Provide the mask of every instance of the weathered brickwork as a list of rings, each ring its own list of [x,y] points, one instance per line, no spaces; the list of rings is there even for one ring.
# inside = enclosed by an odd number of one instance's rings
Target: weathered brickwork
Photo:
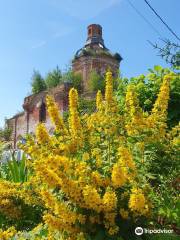
[[[89,77],[91,72],[94,71],[104,76],[106,71],[109,69],[111,70],[115,78],[117,76],[119,68],[119,63],[117,60],[110,57],[104,56],[105,57],[98,56],[94,57],[88,56],[83,56],[73,63],[73,71],[82,75],[83,83],[83,87],[84,91],[88,91],[89,89]]]
[[[61,114],[68,109],[68,92],[70,88],[70,86],[66,84],[62,84],[54,88],[49,91],[43,91],[38,94],[36,94],[29,96],[24,99],[24,105],[23,103],[24,112],[17,114],[10,119],[7,120],[7,125],[13,130],[12,134],[12,138],[13,146],[16,149],[18,140],[19,140],[28,133],[33,134],[38,123],[42,121],[43,121],[50,133],[53,131],[53,127],[48,114],[45,103],[46,95],[48,94],[53,96],[59,108],[60,114]],[[44,119],[40,119],[42,114],[42,107],[44,103],[45,108],[43,109],[44,113],[43,113],[45,118]]]
[[[80,73],[82,77],[83,81],[83,88],[84,92],[88,92],[89,90],[89,86],[90,74],[92,71],[96,71],[99,74],[103,76],[108,69],[110,69],[115,77],[117,76],[119,69],[120,61],[122,60],[121,56],[117,53],[113,54],[105,47],[103,38],[102,37],[102,28],[100,25],[96,24],[92,24],[88,26],[87,31],[88,34],[86,42],[83,48],[79,49],[76,53],[74,58],[72,62],[72,68],[75,73]]]
[[[92,24],[88,26],[88,34],[86,42],[83,48],[77,51],[73,60],[72,61],[72,68],[75,73],[80,73],[82,76],[83,84],[83,88],[82,97],[91,98],[94,96],[94,93],[90,93],[89,88],[89,77],[91,72],[95,71],[103,76],[109,68],[115,77],[118,73],[120,61],[122,60],[121,56],[117,53],[113,54],[105,47],[103,38],[102,37],[102,27],[96,24]],[[43,91],[37,94],[31,95],[25,98],[23,105],[24,112],[17,114],[12,118],[7,120],[7,124],[12,130],[12,137],[13,147],[16,148],[18,140],[22,138],[25,134],[30,133],[34,134],[36,126],[40,122],[44,122],[46,126],[50,133],[53,132],[53,127],[51,123],[47,112],[45,99],[47,94],[49,94],[53,96],[59,108],[61,114],[68,109],[68,94],[70,87],[68,84],[62,84],[48,91]]]

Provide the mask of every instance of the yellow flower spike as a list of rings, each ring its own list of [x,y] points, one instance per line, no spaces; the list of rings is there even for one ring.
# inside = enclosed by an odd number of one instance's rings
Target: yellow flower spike
[[[60,115],[57,104],[56,105],[55,101],[52,96],[47,96],[46,99],[47,106],[49,115],[56,128],[56,130],[61,131],[66,131],[64,123],[62,117]]]
[[[105,99],[107,103],[107,105],[111,104],[111,103],[113,99],[113,83],[112,74],[109,70],[106,74],[106,80],[105,95]]]
[[[17,232],[15,228],[13,227],[12,227],[8,228],[8,229],[4,231],[1,229],[0,230],[0,239],[3,240],[8,240],[15,236],[15,235]]]
[[[39,123],[37,126],[36,131],[36,138],[38,143],[40,144],[44,144],[49,142],[50,138],[50,137],[44,124],[43,123]]]
[[[77,140],[82,140],[83,136],[82,132],[82,128],[81,124],[80,119],[77,108],[78,106],[78,94],[76,89],[72,88],[69,92],[69,109],[70,113],[69,122],[69,127],[73,140],[73,141],[79,139]],[[82,143],[82,141],[76,141],[75,145],[81,145]]]
[[[92,209],[98,212],[99,213],[102,209],[103,203],[99,193],[98,193],[97,189],[89,185],[88,185],[84,187],[83,192],[84,199],[85,203],[87,206],[87,208]]]
[[[167,126],[166,122],[167,118],[168,100],[169,102],[170,92],[170,80],[173,76],[169,74],[165,76],[164,76],[162,85],[161,85],[159,93],[154,105],[152,111],[151,115],[147,118],[147,122],[149,129],[153,129],[154,132],[156,132],[156,139],[159,138],[159,139],[164,137]]]
[[[125,147],[119,147],[118,151],[119,157],[120,155],[120,160],[122,164],[122,166],[127,168],[130,169],[132,170],[130,171],[134,171],[136,170],[135,161],[134,163],[133,158],[131,152]]]
[[[78,104],[78,94],[76,89],[75,88],[71,88],[69,92],[69,106],[70,112],[76,110],[77,110]]]
[[[115,163],[112,170],[112,175],[111,177],[112,181],[112,185],[116,188],[122,187],[127,181],[128,177],[127,176],[127,172],[125,167],[121,167],[123,166],[118,162],[119,163]]]
[[[115,192],[111,190],[106,190],[106,191],[103,197],[104,211],[108,211],[109,212],[115,210],[117,206],[117,198]]]
[[[164,117],[162,118],[166,117],[167,110],[169,97],[170,89],[170,80],[172,76],[171,75],[167,75],[165,76],[164,77],[163,82],[160,88],[160,91],[158,95],[158,98],[157,98],[152,110],[152,114],[160,115],[161,118]]]
[[[139,215],[143,215],[147,213],[148,212],[147,203],[144,195],[141,189],[135,188],[136,187],[132,188],[130,197],[128,205],[130,210],[134,212]]]
[[[135,90],[135,86],[133,85],[128,85],[127,89],[126,98],[125,103],[126,101],[126,111],[131,117],[131,118],[138,115],[139,117],[141,112],[142,111],[139,106],[139,103],[137,95]]]
[[[99,111],[101,109],[102,105],[102,103],[103,99],[102,94],[100,90],[98,90],[96,97],[96,107]]]

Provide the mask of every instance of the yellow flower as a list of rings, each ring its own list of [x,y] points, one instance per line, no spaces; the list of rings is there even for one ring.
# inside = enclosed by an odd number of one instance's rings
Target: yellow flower
[[[127,219],[128,217],[128,211],[124,210],[126,209],[121,208],[120,210],[120,214],[123,219]]]
[[[129,205],[130,210],[140,215],[143,215],[147,213],[148,211],[148,206],[147,206],[145,197],[141,189],[136,188],[132,188],[130,197],[128,205]]]
[[[44,144],[49,142],[50,138],[46,128],[44,124],[43,123],[39,123],[37,126],[36,130],[36,134],[37,142],[40,144]]]
[[[113,235],[118,233],[119,229],[119,227],[117,226],[113,226],[115,227],[110,227],[108,231],[109,235]]]
[[[69,93],[69,109],[70,113],[69,122],[69,128],[75,145],[81,145],[82,143],[83,136],[82,133],[82,128],[80,119],[77,108],[78,106],[78,94],[76,89],[72,88]]]
[[[69,92],[69,106],[70,112],[76,110],[77,110],[78,104],[78,94],[76,89],[75,88],[71,88]]]
[[[59,113],[58,107],[54,100],[51,96],[47,96],[46,99],[47,106],[48,108],[48,112],[52,122],[53,122],[55,126],[58,131],[63,131],[63,133],[67,131],[65,128],[65,126],[62,118]]]
[[[8,228],[8,229],[4,231],[1,229],[0,230],[0,239],[3,240],[8,240],[15,236],[16,232],[15,228],[13,227],[12,227]]]
[[[170,80],[172,77],[170,74],[169,75],[165,75],[163,81],[162,85],[161,85],[159,93],[155,103],[153,107],[151,115],[147,118],[147,123],[148,127],[154,131],[154,136],[156,133],[156,138],[159,139],[164,137],[166,133],[167,124],[166,123],[167,117],[167,113],[168,103],[170,95]]]
[[[106,83],[105,94],[105,98],[107,105],[111,104],[113,99],[113,85],[112,74],[109,70],[106,74]]]
[[[85,162],[86,161],[90,159],[89,153],[85,152],[85,154],[84,152],[82,158]]]
[[[127,177],[130,181],[131,180],[134,178],[136,169],[135,163],[134,163],[132,155],[129,150],[125,147],[119,147],[118,152],[118,153],[120,157],[119,161],[121,164],[124,170],[124,172],[127,172]]]
[[[169,95],[170,90],[169,86],[171,77],[171,75],[165,75],[163,81],[163,82],[160,88],[160,93],[159,91],[158,97],[153,107],[152,112],[153,114],[157,114],[162,116],[162,115],[166,114],[167,109],[168,105]]]
[[[107,190],[104,195],[103,198],[104,210],[107,211],[111,211],[116,209],[117,205],[117,198],[115,192],[114,192],[111,190]]]
[[[125,167],[122,167],[122,165],[119,161],[118,163],[115,163],[112,170],[112,175],[111,177],[112,181],[112,185],[116,188],[122,187],[127,181],[127,172]]]
[[[102,106],[102,102],[103,100],[102,95],[100,90],[98,90],[96,97],[96,106],[98,110],[100,110]]]
[[[85,188],[84,186],[83,193],[85,203],[87,206],[87,208],[93,209],[97,211],[98,212],[100,212],[102,209],[102,200],[97,190],[93,187],[89,185],[88,184]]]

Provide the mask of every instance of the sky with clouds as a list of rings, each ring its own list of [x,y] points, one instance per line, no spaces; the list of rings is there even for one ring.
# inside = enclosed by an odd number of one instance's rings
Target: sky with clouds
[[[163,60],[159,57],[148,41],[161,43],[160,38],[167,38],[175,42],[176,40],[149,9],[143,0],[42,0],[0,0],[0,126],[3,126],[5,116],[8,118],[22,110],[23,99],[29,94],[31,89],[30,85],[33,69],[39,70],[43,76],[58,65],[63,70],[67,69],[75,52],[84,45],[87,35],[87,26],[92,23],[97,23],[102,25],[105,44],[112,52],[119,52],[123,58],[120,69],[123,75],[129,77],[136,76],[142,73],[147,73],[147,69],[159,64],[163,66],[167,66]],[[179,22],[180,0],[174,0],[168,1],[160,0],[148,0],[152,5],[178,35],[180,35]],[[146,19],[146,21],[141,17],[137,13],[127,1],[130,1]]]

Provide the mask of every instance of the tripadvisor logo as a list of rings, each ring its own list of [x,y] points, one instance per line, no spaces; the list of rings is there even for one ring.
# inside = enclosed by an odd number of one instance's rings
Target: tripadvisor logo
[[[141,227],[136,227],[135,230],[135,234],[138,235],[142,235],[143,233],[146,234],[162,234],[160,233],[166,234],[164,233],[168,234],[172,234],[173,232],[173,230],[171,229],[148,229],[144,228],[144,229]]]
[[[143,233],[143,228],[139,227],[136,227],[135,232],[136,235],[142,235]]]

